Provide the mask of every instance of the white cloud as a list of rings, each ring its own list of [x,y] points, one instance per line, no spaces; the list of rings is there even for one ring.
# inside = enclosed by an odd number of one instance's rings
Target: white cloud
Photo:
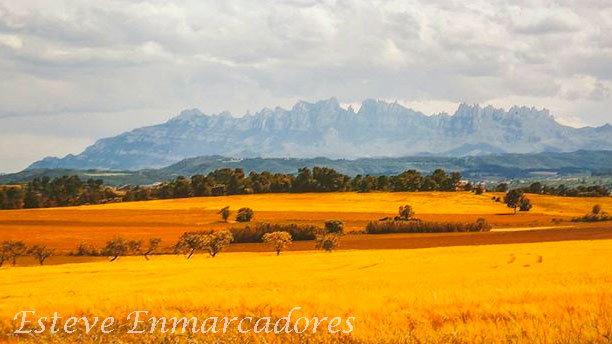
[[[297,100],[336,97],[344,103],[357,103],[366,98],[393,99],[423,112],[452,112],[452,104],[477,102],[503,106],[516,104],[550,108],[553,115],[593,126],[611,121],[612,53],[612,5],[609,1],[533,0],[508,1],[383,0],[203,1],[120,0],[98,1],[56,0],[0,0],[0,128],[8,119],[30,123],[27,117],[43,118],[50,124],[36,135],[83,140],[82,132],[88,132],[87,140],[116,133],[109,129],[94,133],[82,128],[87,125],[125,130],[105,123],[122,114],[122,124],[154,123],[185,108],[197,107],[207,113],[229,110],[237,114],[277,105],[289,107]],[[0,146],[0,165],[22,166],[14,152]],[[59,121],[62,116],[89,117],[88,123]],[[34,135],[32,130],[23,124],[14,135]],[[40,150],[40,157],[54,152]]]

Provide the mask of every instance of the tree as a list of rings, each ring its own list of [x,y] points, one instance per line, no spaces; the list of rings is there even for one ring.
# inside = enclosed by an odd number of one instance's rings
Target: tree
[[[5,247],[4,242],[1,244],[0,245],[0,267],[2,267],[3,263],[7,260],[9,259],[9,254]]]
[[[252,218],[254,213],[252,209],[245,207],[244,208],[240,208],[237,213],[236,220],[238,222],[250,222]]]
[[[292,238],[290,233],[283,231],[277,231],[264,234],[262,238],[264,242],[272,246],[275,251],[276,251],[277,255],[280,255],[280,252],[288,247],[292,242]]]
[[[219,210],[220,211],[216,214],[220,214],[224,222],[228,222],[227,221],[230,215],[230,208],[231,207],[227,206]]]
[[[594,206],[592,210],[592,214],[594,215],[598,215],[600,214],[602,209],[600,205],[598,204]]]
[[[33,256],[39,261],[40,265],[43,265],[45,260],[49,257],[53,255],[55,250],[53,249],[49,249],[45,246],[41,245],[34,245],[34,246],[30,248],[29,253]]]
[[[2,247],[1,251],[4,252],[5,259],[9,259],[12,261],[12,265],[15,266],[17,258],[27,254],[27,245],[22,241],[13,240],[11,241],[5,241],[2,243]]]
[[[474,188],[474,193],[477,195],[481,195],[485,193],[486,189],[484,185],[483,184],[479,184],[475,187]]]
[[[121,256],[127,255],[131,250],[135,249],[138,242],[136,241],[127,241],[121,237],[117,237],[107,242],[102,251],[104,255],[111,257],[110,261],[112,262],[116,260]]]
[[[207,243],[208,238],[206,234],[202,232],[186,232],[181,235],[175,249],[176,251],[184,253],[186,257],[186,259],[190,259],[191,257],[197,250],[204,249]]]
[[[495,189],[496,192],[507,192],[509,188],[507,183],[501,183],[497,185]]]
[[[522,211],[529,211],[532,206],[530,200],[525,197],[523,191],[518,189],[513,189],[506,193],[504,200],[505,204],[510,208],[513,208],[516,215],[518,208]]]
[[[325,222],[325,229],[327,233],[330,233],[343,234],[344,224],[342,221],[336,220],[330,220]]]
[[[532,206],[533,206],[531,202],[528,198],[524,197],[519,201],[519,210],[523,212],[527,212],[531,210]]]
[[[411,205],[405,205],[399,207],[399,214],[397,218],[397,220],[402,220],[406,221],[411,220],[412,217],[415,213]]]
[[[328,233],[316,237],[316,247],[319,249],[324,250],[328,252],[330,252],[335,249],[336,249],[339,243],[339,234]]]
[[[160,239],[162,238],[150,238],[149,241],[149,245],[147,249],[147,250],[144,251],[143,254],[146,260],[150,260],[148,256],[152,254],[159,246],[162,240]]]
[[[233,235],[228,231],[218,231],[207,235],[207,240],[206,238],[204,247],[208,250],[210,256],[214,258],[218,253],[230,244],[233,240]]]

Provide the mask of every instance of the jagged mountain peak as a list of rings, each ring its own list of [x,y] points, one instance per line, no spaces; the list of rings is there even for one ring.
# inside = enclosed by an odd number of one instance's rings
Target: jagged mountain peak
[[[461,104],[453,116],[442,114],[428,116],[393,102],[371,99],[364,100],[358,112],[342,108],[336,97],[314,102],[299,101],[289,110],[278,107],[273,109],[265,108],[258,112],[235,118],[228,111],[209,116],[197,109],[184,110],[179,115],[165,123],[136,129],[120,135],[99,140],[80,154],[57,158],[46,158],[32,164],[29,168],[63,167],[72,168],[133,169],[165,166],[185,158],[208,155],[219,155],[241,157],[312,157],[349,158],[387,156],[406,156],[423,153],[448,154],[452,156],[508,152],[523,153],[550,151],[574,151],[580,149],[612,149],[612,126],[577,129],[560,125],[547,110],[540,110],[533,107],[514,106],[507,110],[476,104]]]

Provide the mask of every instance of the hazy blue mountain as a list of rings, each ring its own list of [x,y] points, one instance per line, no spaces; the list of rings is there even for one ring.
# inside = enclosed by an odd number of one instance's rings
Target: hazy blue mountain
[[[595,150],[612,149],[612,126],[608,125],[596,128],[587,127],[578,129],[561,125],[545,110],[515,106],[506,111],[489,106],[485,107],[461,104],[453,116],[446,114],[428,116],[394,103],[372,100],[364,101],[358,112],[341,107],[335,98],[314,103],[298,102],[289,111],[281,108],[265,109],[255,114],[235,117],[226,112],[215,115],[205,115],[196,109],[183,111],[180,115],[162,124],[140,128],[113,137],[101,139],[81,153],[60,158],[49,157],[32,164],[28,169],[55,168],[131,170],[166,166],[188,157],[219,155],[241,158],[250,157],[284,157],[303,158],[322,157],[335,158],[392,157],[415,155],[424,153],[455,156],[509,153],[566,152],[582,149]]]
[[[65,169],[30,169],[17,173],[0,176],[0,183],[23,182],[42,176],[57,177],[65,175],[78,175],[81,179],[99,178],[112,185],[133,184],[147,184],[169,180],[181,175],[187,177],[197,174],[206,174],[216,169],[225,168],[242,168],[246,173],[268,171],[275,173],[297,173],[298,168],[319,166],[333,168],[342,173],[353,176],[358,174],[383,175],[395,175],[411,168],[427,173],[439,168],[449,171],[461,171],[465,177],[474,180],[483,180],[525,178],[537,177],[542,175],[551,176],[586,176],[602,172],[609,174],[612,169],[612,151],[578,151],[569,153],[508,154],[458,157],[424,156],[389,158],[362,158],[353,160],[321,158],[302,159],[294,158],[248,158],[240,159],[217,156],[210,156],[190,158],[160,169],[145,169],[137,171],[112,171]]]

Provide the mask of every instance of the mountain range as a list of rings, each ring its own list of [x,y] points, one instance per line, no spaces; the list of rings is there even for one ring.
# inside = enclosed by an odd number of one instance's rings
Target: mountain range
[[[141,185],[170,180],[180,176],[188,177],[197,174],[206,174],[219,168],[241,168],[246,173],[268,171],[274,173],[284,173],[295,174],[299,168],[316,166],[333,168],[342,173],[352,176],[359,174],[366,175],[395,175],[411,168],[429,174],[436,169],[441,168],[447,171],[459,171],[467,178],[474,181],[484,181],[518,179],[561,179],[578,182],[587,176],[598,174],[612,177],[612,151],[578,151],[567,153],[508,154],[457,157],[422,156],[391,158],[363,158],[351,160],[345,159],[313,158],[309,159],[289,158],[247,158],[241,159],[218,156],[209,156],[189,158],[160,169],[146,169],[135,171],[88,170],[78,169],[30,169],[15,173],[0,176],[0,183],[22,183],[41,176],[56,177],[67,175],[77,175],[84,180],[90,178],[103,179],[105,183],[112,185],[137,184]]]
[[[113,137],[100,139],[77,156],[70,154],[62,158],[48,157],[29,165],[28,169],[58,168],[79,169],[128,170],[163,167],[191,157],[219,155],[240,158],[310,158],[319,157],[353,159],[365,157],[398,157],[414,155],[439,155],[454,157],[489,154],[553,152],[567,152],[581,150],[612,150],[612,126],[575,128],[562,125],[546,110],[515,106],[507,110],[486,106],[461,104],[453,116],[445,113],[429,116],[398,104],[375,100],[365,100],[358,110],[342,107],[335,98],[312,103],[300,101],[289,110],[278,107],[236,117],[227,112],[208,116],[196,109],[188,110],[162,124],[139,128]]]

